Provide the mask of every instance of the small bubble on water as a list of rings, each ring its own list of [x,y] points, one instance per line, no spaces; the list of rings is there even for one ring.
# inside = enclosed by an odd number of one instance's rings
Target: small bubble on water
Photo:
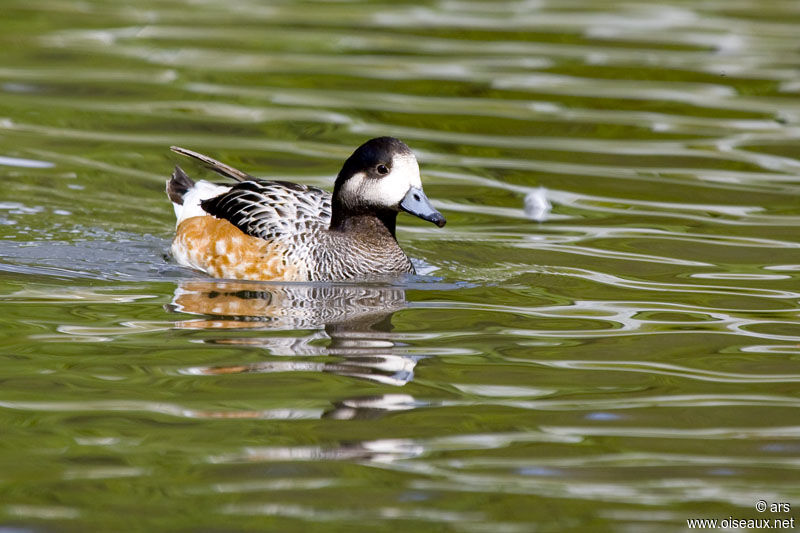
[[[546,220],[552,208],[551,204],[547,197],[547,190],[543,187],[539,187],[526,195],[524,202],[524,211],[526,216],[531,219],[538,222],[542,222]]]

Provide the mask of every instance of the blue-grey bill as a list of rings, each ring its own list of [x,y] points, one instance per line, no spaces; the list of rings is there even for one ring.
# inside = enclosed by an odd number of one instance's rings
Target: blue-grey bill
[[[415,187],[411,187],[399,205],[401,209],[424,220],[434,223],[439,227],[443,227],[446,222],[445,217],[433,207],[421,188]]]

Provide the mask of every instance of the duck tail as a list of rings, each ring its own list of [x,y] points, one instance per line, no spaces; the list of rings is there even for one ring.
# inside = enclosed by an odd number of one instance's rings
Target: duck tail
[[[256,179],[246,173],[203,154],[190,150],[176,146],[171,146],[170,149],[179,154],[199,160],[212,170],[226,177],[239,181],[246,181]]]
[[[195,183],[179,166],[176,166],[170,180],[167,181],[166,187],[166,191],[169,198],[174,204],[183,205],[184,197],[188,191],[194,187]]]

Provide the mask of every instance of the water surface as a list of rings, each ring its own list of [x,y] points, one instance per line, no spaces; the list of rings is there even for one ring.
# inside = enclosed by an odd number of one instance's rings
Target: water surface
[[[0,301],[0,425],[0,524],[7,531],[441,531],[511,533],[537,531],[684,531],[687,518],[791,518],[794,512],[757,512],[757,500],[799,505],[800,259],[800,77],[800,5],[786,1],[629,2],[607,1],[270,2],[5,0],[0,19]],[[206,171],[168,151],[173,143],[209,154],[251,173],[329,188],[342,160],[369,136],[401,136],[419,155],[427,194],[449,220],[444,230],[401,215],[398,237],[421,271],[411,279],[369,284],[275,284],[215,281],[176,265],[166,256],[175,221],[162,187],[174,163],[198,177]]]

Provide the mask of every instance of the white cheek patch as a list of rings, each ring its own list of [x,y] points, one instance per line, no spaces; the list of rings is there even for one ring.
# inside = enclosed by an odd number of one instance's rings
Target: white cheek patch
[[[396,179],[405,182],[409,188],[412,187],[422,188],[419,166],[416,157],[412,154],[407,155],[395,156],[391,173],[386,177],[383,181]]]
[[[397,206],[403,199],[411,187],[421,188],[421,181],[418,163],[415,157],[410,155],[395,156],[390,173],[378,182],[379,188],[382,196],[391,202],[387,205]]]
[[[391,207],[396,207],[405,196],[409,189],[408,181],[402,180],[392,180],[393,173],[380,180],[369,180],[364,186],[361,191],[362,202],[372,206]]]
[[[364,173],[357,173],[352,176],[343,183],[340,193],[341,197],[345,204],[352,208],[356,206],[365,186],[365,182],[367,179]]]
[[[346,182],[343,190],[354,203],[378,207],[396,208],[403,199],[411,187],[421,188],[421,181],[417,159],[412,155],[397,155],[393,160],[390,173],[384,177],[379,179],[367,178],[363,173],[354,175]]]

